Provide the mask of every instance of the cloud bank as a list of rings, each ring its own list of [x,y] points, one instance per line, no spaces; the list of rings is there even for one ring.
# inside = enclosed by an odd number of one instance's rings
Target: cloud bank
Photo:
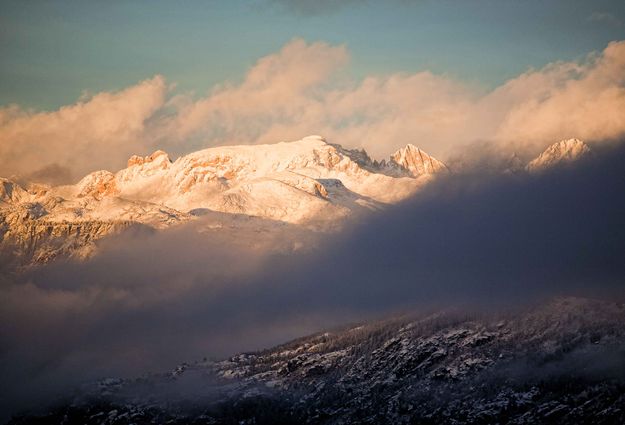
[[[87,262],[53,264],[15,280],[0,274],[0,374],[3,388],[11,389],[0,402],[0,413],[37,404],[51,395],[63,394],[80,381],[109,376],[136,376],[145,372],[169,369],[181,362],[261,348],[334,325],[390,314],[398,310],[470,305],[507,309],[545,297],[561,295],[622,296],[625,272],[625,174],[625,145],[571,166],[537,176],[495,175],[480,172],[451,176],[428,186],[416,198],[372,216],[335,237],[325,235],[316,249],[293,252],[256,249],[251,242],[266,238],[257,232],[234,236],[224,233],[204,234],[191,225],[160,232],[124,234],[106,241],[99,254]],[[286,225],[268,244],[282,243],[293,236],[294,229]]]
[[[103,92],[51,112],[25,111],[14,105],[0,110],[0,169],[4,178],[16,174],[26,178],[43,174],[46,178],[65,177],[81,178],[85,173],[101,168],[118,168],[133,152],[146,150],[145,137],[149,120],[165,105],[166,87],[163,77],[157,76],[116,93]],[[52,176],[45,176],[52,171]]]
[[[489,91],[427,71],[367,77],[358,81],[350,79],[343,71],[350,61],[347,47],[295,39],[275,53],[259,59],[240,82],[226,82],[205,95],[174,94],[160,75],[118,92],[97,94],[52,112],[25,111],[14,105],[0,110],[0,168],[4,176],[15,174],[45,178],[72,175],[75,179],[94,169],[120,169],[131,154],[147,154],[158,147],[176,155],[213,145],[267,143],[298,139],[308,134],[322,134],[332,141],[348,147],[364,148],[375,157],[383,158],[407,143],[412,143],[443,159],[462,151],[475,142],[489,142],[501,150],[534,153],[559,139],[576,137],[592,142],[616,140],[625,134],[625,41],[612,42],[603,51],[593,53],[576,62],[554,62],[541,69],[530,70]]]

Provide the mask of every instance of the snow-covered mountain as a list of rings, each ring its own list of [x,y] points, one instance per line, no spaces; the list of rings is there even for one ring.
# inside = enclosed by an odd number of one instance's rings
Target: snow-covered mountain
[[[115,173],[103,170],[90,173],[74,185],[52,187],[34,186],[26,189],[9,180],[2,179],[0,189],[0,234],[3,250],[16,254],[26,254],[29,261],[47,261],[59,255],[90,253],[95,240],[134,224],[160,229],[214,212],[255,217],[322,230],[332,229],[346,217],[405,199],[433,178],[436,174],[447,170],[444,164],[411,145],[397,151],[388,162],[374,162],[364,151],[350,150],[328,142],[320,136],[309,136],[297,141],[265,145],[225,146],[206,149],[186,155],[172,161],[166,153],[159,150],[146,157],[134,156],[129,159],[127,167]]]
[[[249,424],[302,423],[317,424],[443,424],[493,424],[582,423],[615,424],[625,421],[625,381],[621,351],[625,340],[625,307],[618,303],[576,298],[560,298],[530,310],[503,314],[471,314],[450,310],[427,314],[414,314],[312,335],[268,350],[237,355],[222,361],[204,361],[181,365],[169,373],[125,380],[110,378],[83,389],[75,398],[39,416],[15,418],[10,424],[98,423]]]
[[[418,174],[408,171],[402,175],[389,175],[382,167],[375,167],[370,158],[363,151],[352,151],[328,143],[320,136],[310,136],[298,141],[268,145],[227,146],[202,150],[182,157],[172,163],[164,152],[159,151],[146,158],[131,157],[127,168],[114,175],[89,177],[88,185],[100,196],[117,196],[166,206],[182,212],[193,213],[203,209],[228,213],[240,213],[293,223],[304,223],[318,219],[331,219],[343,217],[360,208],[374,208],[382,204],[396,202],[411,194],[436,171],[424,171]]]
[[[591,151],[588,145],[581,140],[573,138],[557,142],[550,146],[537,157],[530,161],[526,166],[526,170],[531,173],[537,173],[561,164],[573,162],[589,155]]]
[[[36,185],[25,188],[10,180],[0,178],[0,253],[24,263],[45,262],[60,256],[88,256],[93,252],[95,241],[107,235],[120,232],[132,226],[161,229],[203,217],[205,221],[217,216],[220,225],[232,218],[231,228],[241,223],[240,216],[264,219],[263,226],[267,227],[274,223],[287,223],[316,231],[336,230],[347,217],[403,200],[416,192],[436,176],[450,172],[445,164],[410,143],[397,151],[387,160],[374,161],[363,150],[350,150],[328,142],[320,136],[309,136],[300,140],[266,145],[221,146],[202,150],[171,160],[166,152],[159,150],[146,157],[132,156],[124,169],[114,172],[103,170],[92,172],[73,185],[51,187]],[[524,167],[525,172],[534,173],[584,157],[590,153],[590,148],[577,138],[556,142]],[[512,172],[524,171],[518,156],[512,156],[508,169]]]

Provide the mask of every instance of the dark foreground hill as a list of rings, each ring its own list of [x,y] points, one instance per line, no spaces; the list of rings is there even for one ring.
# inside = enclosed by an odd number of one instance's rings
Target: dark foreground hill
[[[286,423],[337,424],[365,423],[376,424],[449,424],[625,423],[625,306],[617,303],[575,298],[559,299],[530,310],[505,314],[475,314],[448,311],[427,315],[413,315],[356,326],[303,338],[266,351],[238,355],[224,361],[206,361],[181,365],[174,372],[129,380],[108,379],[84,388],[77,394],[48,410],[14,418],[10,424],[277,424]]]

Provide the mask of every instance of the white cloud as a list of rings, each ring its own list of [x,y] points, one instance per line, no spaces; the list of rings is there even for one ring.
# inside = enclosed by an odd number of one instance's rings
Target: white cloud
[[[282,140],[293,140],[312,133],[326,135],[331,141],[352,147],[364,147],[376,157],[384,157],[409,141],[442,158],[473,141],[490,141],[501,148],[537,150],[561,138],[578,137],[591,142],[619,139],[625,135],[625,42],[612,42],[601,52],[592,54],[580,62],[556,62],[537,70],[530,70],[488,92],[449,78],[427,72],[366,77],[361,81],[346,80],[340,71],[350,61],[346,47],[295,39],[275,53],[258,60],[240,84],[224,83],[199,99],[188,95],[168,96],[165,80],[158,76],[116,93],[103,93],[50,113],[34,113],[11,107],[0,110],[0,175],[29,174],[53,163],[68,167],[78,176],[96,168],[120,168],[131,153],[143,154],[158,147],[180,154],[203,147],[226,143],[270,143]]]
[[[426,72],[365,78],[362,82],[331,82],[332,78],[348,59],[346,49],[321,43],[307,44],[301,40],[295,40],[276,53],[260,60],[250,71],[245,81],[237,86],[225,86],[195,103],[189,99],[169,126],[181,142],[196,137],[204,143],[221,142],[258,143],[294,139],[309,133],[320,133],[346,146],[363,147],[376,156],[384,156],[410,141],[437,155],[445,156],[457,148],[477,140],[497,142],[501,147],[537,149],[562,138],[579,137],[593,142],[625,136],[625,83],[625,42],[613,42],[601,53],[591,55],[583,62],[556,62],[538,70],[531,70],[486,93],[452,79]]]
[[[0,109],[0,167],[2,176],[10,176],[14,174],[26,175],[46,169],[53,165],[70,169],[76,177],[98,168],[119,167],[120,161],[148,143],[145,139],[146,122],[157,110],[163,106],[166,92],[165,82],[162,77],[158,76],[118,92],[112,93],[104,92],[53,112],[37,112],[25,111],[16,106]]]
[[[613,140],[625,136],[625,65],[625,42],[611,42],[601,54],[593,56],[584,64],[560,63],[551,65],[541,70],[527,73],[509,82],[491,95],[495,97],[513,97],[516,101],[508,109],[494,136],[495,139],[505,142],[518,141],[535,145],[541,145],[549,141],[569,137],[576,137],[591,141]],[[519,93],[518,98],[510,93]]]

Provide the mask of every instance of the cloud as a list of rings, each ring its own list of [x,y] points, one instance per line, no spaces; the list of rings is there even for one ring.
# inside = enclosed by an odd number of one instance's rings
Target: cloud
[[[279,52],[261,59],[252,67],[241,84],[220,86],[207,96],[196,100],[181,95],[173,102],[177,104],[177,114],[170,116],[159,134],[168,134],[168,139],[197,146],[225,143],[271,143],[283,140],[295,140],[307,134],[322,134],[334,141],[347,146],[367,148],[374,156],[386,156],[395,149],[411,142],[432,146],[432,140],[445,141],[457,138],[459,129],[465,126],[467,120],[466,113],[474,96],[472,90],[455,81],[426,72],[409,75],[398,74],[385,77],[369,77],[360,82],[350,81],[340,72],[350,60],[345,46],[332,46],[325,43],[308,43],[297,38],[288,44]]]
[[[602,53],[591,58],[584,64],[568,63],[553,64],[539,71],[529,72],[507,83],[491,95],[494,99],[521,97],[507,111],[494,136],[495,139],[505,142],[518,140],[526,143],[541,144],[545,141],[568,137],[576,137],[591,141],[617,139],[625,135],[625,116],[622,112],[625,107],[625,42],[611,42]]]
[[[592,142],[611,142],[625,136],[625,48],[625,41],[612,42],[602,51],[575,62],[554,62],[540,69],[530,70],[489,91],[428,71],[365,77],[357,82],[343,72],[350,60],[346,46],[294,39],[277,52],[260,59],[252,66],[241,82],[225,82],[202,96],[171,93],[162,77],[158,76],[116,93],[101,93],[55,112],[37,113],[10,107],[0,110],[0,164],[3,175],[18,174],[29,175],[52,164],[68,169],[75,178],[98,168],[120,169],[131,154],[146,154],[159,147],[175,156],[206,147],[222,144],[256,144],[298,139],[308,134],[322,134],[332,141],[348,147],[364,148],[376,158],[383,158],[407,143],[413,143],[441,159],[462,155],[474,142],[490,143],[501,151],[531,155],[560,139],[576,137]]]
[[[266,304],[259,310],[249,309],[258,290],[269,290],[271,285],[261,284],[256,289],[249,286],[257,283],[252,274],[266,261],[269,254],[260,244],[269,244],[274,248],[294,238],[305,236],[309,232],[287,225],[276,228],[269,234],[264,234],[261,220],[247,233],[226,228],[217,232],[207,231],[201,219],[192,224],[161,232],[133,231],[102,241],[100,254],[91,261],[51,264],[14,279],[8,274],[0,274],[0,383],[11,392],[0,399],[0,419],[7,412],[48,400],[83,382],[108,376],[135,375],[170,367],[179,363],[181,350],[193,358],[220,356],[255,345],[272,344],[311,331],[320,324],[329,324],[331,319],[313,316],[311,312],[289,321],[281,321],[281,315],[266,316],[261,309],[273,310],[277,305]],[[251,325],[261,318],[263,329]],[[164,346],[163,338],[170,339]]]
[[[83,175],[95,169],[116,168],[130,155],[150,143],[144,139],[147,121],[163,106],[166,88],[164,79],[160,75],[123,90],[113,93],[103,92],[52,112],[35,112],[23,110],[16,106],[11,106],[0,110],[0,166],[3,176],[7,177],[16,174],[24,176],[46,170],[45,175],[55,166],[57,170],[66,169],[79,178]]]
[[[345,46],[331,46],[325,43],[307,43],[299,38],[285,45],[280,52],[260,59],[249,71],[244,81],[239,85],[228,84],[217,88],[207,97],[194,101],[182,96],[174,100],[178,104],[177,113],[167,124],[165,132],[180,141],[199,140],[204,142],[208,139],[214,141],[247,143],[271,142],[300,138],[304,134],[315,133],[311,129],[325,118],[324,100],[333,76],[349,60]]]
[[[599,153],[594,159],[538,176],[492,175],[478,171],[441,179],[425,188],[417,197],[359,222],[340,235],[320,237],[315,249],[299,251],[257,249],[252,242],[262,241],[270,246],[294,239],[310,241],[310,235],[287,225],[269,234],[252,225],[250,233],[206,232],[202,221],[165,231],[127,233],[105,241],[99,254],[87,262],[51,264],[18,279],[0,274],[0,372],[2,388],[11,388],[0,404],[0,411],[37,403],[82,381],[107,376],[138,376],[145,372],[170,369],[180,362],[263,348],[304,334],[351,321],[378,317],[402,309],[434,308],[466,304],[507,308],[552,295],[622,295],[625,271],[625,177],[621,169],[625,158],[625,146]]]
[[[592,141],[616,139],[625,134],[625,117],[621,112],[625,105],[625,42],[611,42],[603,52],[592,55],[580,62],[556,62],[538,70],[530,70],[487,93],[447,77],[426,72],[368,77],[359,82],[347,81],[336,77],[348,58],[346,49],[321,43],[308,44],[301,40],[294,40],[277,53],[262,59],[252,68],[242,85],[221,87],[205,98],[194,102],[189,100],[170,124],[181,139],[196,138],[207,143],[233,141],[247,143],[261,143],[295,139],[309,133],[320,133],[343,145],[365,148],[375,156],[383,157],[410,141],[443,158],[460,147],[477,140],[493,141],[503,148],[536,151],[558,140],[569,137],[577,137]]]
[[[74,178],[70,169],[66,166],[62,166],[57,163],[50,163],[26,175],[22,176],[22,178],[18,178],[18,183],[22,183],[26,184],[32,181],[48,184],[54,186],[72,183]]]

